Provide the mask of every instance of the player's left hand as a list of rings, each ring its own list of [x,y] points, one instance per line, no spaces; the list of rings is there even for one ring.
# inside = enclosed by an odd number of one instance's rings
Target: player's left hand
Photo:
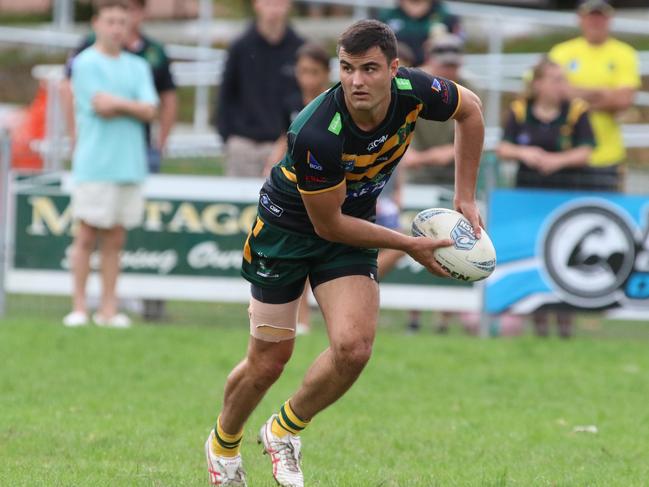
[[[484,223],[481,216],[478,208],[475,201],[476,200],[466,201],[456,199],[454,203],[455,209],[466,217],[473,227],[475,234],[476,238],[481,238],[481,234]]]
[[[108,93],[100,92],[95,95],[92,100],[93,110],[99,115],[106,118],[114,117],[120,114],[119,113],[120,99]]]

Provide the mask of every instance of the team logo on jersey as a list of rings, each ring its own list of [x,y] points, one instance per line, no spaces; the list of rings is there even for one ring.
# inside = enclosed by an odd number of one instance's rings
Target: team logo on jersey
[[[434,92],[439,93],[442,89],[442,88],[441,84],[439,80],[440,79],[434,78],[432,83],[431,88]]]
[[[572,59],[568,65],[568,71],[573,72],[577,71],[579,68],[579,61],[575,59]]]
[[[341,162],[344,170],[348,172],[353,170],[355,166],[355,159],[351,158],[353,159],[342,159]]]
[[[521,145],[529,145],[531,141],[531,137],[529,133],[525,132],[523,132],[518,135],[516,139],[518,144]]]
[[[310,168],[319,171],[323,171],[323,168],[318,162],[310,151],[309,152],[308,150],[307,155],[309,166]]]

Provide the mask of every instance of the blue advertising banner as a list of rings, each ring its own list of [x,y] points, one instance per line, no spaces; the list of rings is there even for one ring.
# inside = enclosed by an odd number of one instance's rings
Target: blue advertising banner
[[[618,309],[628,311],[649,311],[649,197],[604,193],[533,190],[497,190],[492,193],[490,204],[490,235],[497,250],[498,264],[495,272],[486,283],[486,310],[491,313],[511,312],[518,313],[529,313],[541,308],[569,308],[585,310]]]

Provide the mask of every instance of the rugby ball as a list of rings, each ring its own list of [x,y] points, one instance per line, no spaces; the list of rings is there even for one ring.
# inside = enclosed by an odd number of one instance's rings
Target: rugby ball
[[[467,282],[475,282],[486,278],[494,271],[496,263],[496,252],[491,240],[483,228],[481,239],[476,239],[472,225],[462,214],[454,210],[443,208],[433,208],[424,210],[417,214],[412,224],[412,236],[424,236],[436,239],[450,239],[454,241],[452,246],[435,249],[434,255],[437,262],[456,280]]]

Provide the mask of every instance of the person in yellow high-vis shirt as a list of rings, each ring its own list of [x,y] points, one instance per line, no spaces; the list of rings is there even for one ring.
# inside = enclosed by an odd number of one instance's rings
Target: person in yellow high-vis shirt
[[[622,178],[621,165],[626,155],[620,126],[616,119],[618,114],[632,106],[636,91],[640,84],[637,54],[633,47],[610,36],[610,22],[615,10],[606,0],[581,0],[578,9],[582,36],[556,45],[548,54],[551,59],[564,67],[572,87],[572,96],[583,99],[588,102],[591,112],[591,123],[595,134],[596,146],[590,159],[590,165],[594,170],[595,176],[590,189],[613,190],[621,189]]]

